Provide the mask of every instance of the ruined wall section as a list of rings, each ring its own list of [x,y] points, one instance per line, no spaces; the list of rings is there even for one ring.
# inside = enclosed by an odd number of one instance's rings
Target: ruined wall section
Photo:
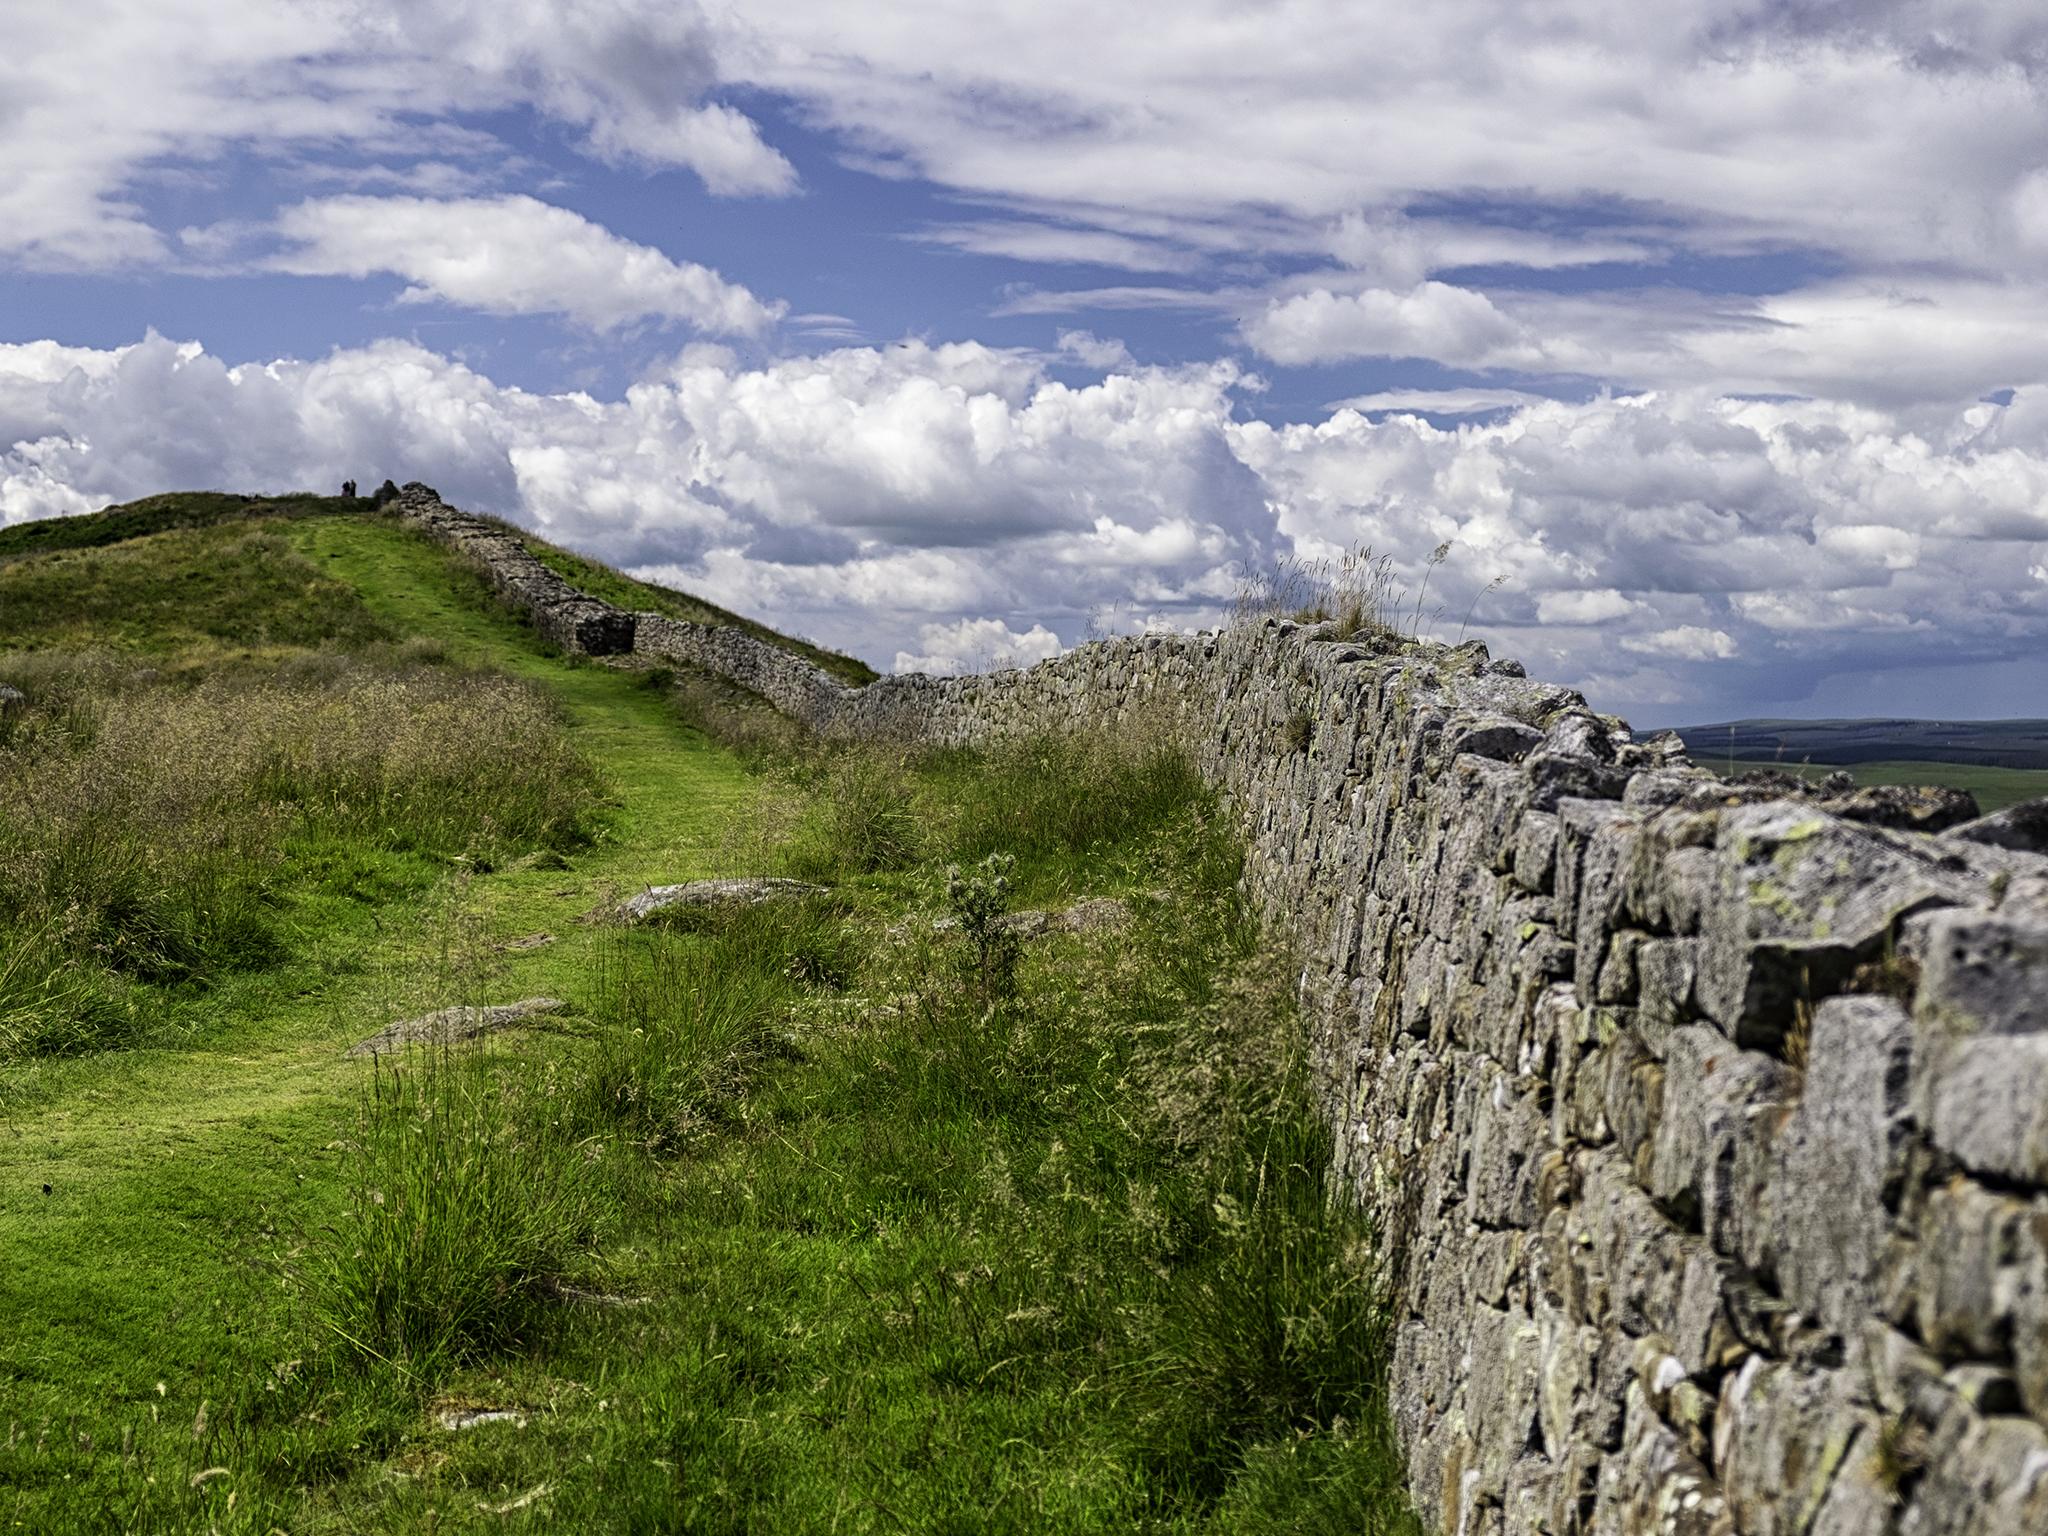
[[[2036,817],[1999,816],[1937,832],[1946,803],[1862,791],[1823,799],[1721,780],[1684,760],[1673,739],[1649,743],[1475,644],[1454,649],[1344,640],[1279,622],[1206,636],[1110,640],[1025,671],[962,679],[890,678],[856,691],[802,679],[802,660],[749,640],[648,628],[646,651],[720,669],[823,730],[949,742],[1119,722],[1179,734],[1243,826],[1249,891],[1303,955],[1301,986],[1343,1178],[1381,1227],[1397,1314],[1390,1397],[1417,1504],[1432,1527],[1462,1535],[2039,1536],[2048,1526],[2048,879]]]
[[[518,536],[502,525],[446,506],[430,488],[412,481],[402,488],[391,509],[404,521],[453,550],[466,563],[478,570],[506,604],[527,617],[541,635],[568,652],[592,655],[612,655],[632,652],[636,617],[580,591],[527,550]]]

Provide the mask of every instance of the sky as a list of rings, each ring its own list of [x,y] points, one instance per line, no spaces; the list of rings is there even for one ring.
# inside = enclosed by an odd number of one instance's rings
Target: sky
[[[0,0],[0,523],[71,513],[169,489],[276,491],[423,479],[452,501],[901,671],[1030,663],[1098,635],[1216,625],[1252,574],[1285,562],[1388,556],[1422,634],[1473,637],[1646,726],[1749,715],[2048,715],[2048,13],[2034,0],[1550,0],[917,1],[720,5],[667,0]]]

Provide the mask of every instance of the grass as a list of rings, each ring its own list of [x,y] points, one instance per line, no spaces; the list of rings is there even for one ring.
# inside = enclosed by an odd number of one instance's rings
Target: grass
[[[596,1203],[551,1103],[553,1084],[546,1074],[473,1050],[421,1049],[372,1065],[354,1136],[347,1143],[352,1173],[346,1217],[303,1276],[316,1327],[337,1341],[343,1353],[422,1381],[453,1364],[522,1346],[540,1333],[554,1287],[593,1238]]]
[[[268,497],[214,492],[167,493],[107,508],[97,513],[40,520],[0,528],[0,565],[30,556],[59,550],[101,547],[176,530],[245,523],[260,518],[329,516],[367,510],[368,503],[299,493]]]
[[[1182,801],[1174,818],[1116,850],[1145,887],[1132,931],[1033,948],[997,995],[978,985],[972,944],[903,909],[935,872],[881,879],[845,896],[603,936],[586,1000],[594,1038],[554,1059],[567,1088],[523,1098],[560,1151],[546,1191],[572,1166],[605,1201],[618,1240],[572,1279],[552,1325],[526,1312],[537,1276],[574,1269],[575,1254],[535,1260],[499,1237],[495,1202],[468,1180],[448,1231],[482,1230],[469,1272],[435,1248],[417,1260],[444,1316],[502,1297],[519,1345],[417,1384],[417,1396],[524,1415],[525,1425],[449,1434],[412,1427],[389,1457],[409,1472],[365,1505],[384,1526],[482,1529],[520,1497],[542,1529],[1409,1530],[1379,1394],[1385,1330],[1366,1230],[1327,1199],[1328,1136],[1313,1110],[1283,965],[1261,957],[1233,891],[1234,860],[1202,804]],[[302,1386],[301,1417],[347,1395],[395,1396],[389,1351],[357,1352],[352,1376]],[[304,1493],[243,1476],[264,1520],[305,1521]],[[384,1262],[351,1231],[340,1273]],[[444,1156],[430,1139],[393,1139],[431,1171]],[[437,1290],[449,1273],[468,1273],[465,1295]]]
[[[1390,555],[1375,556],[1367,546],[1355,545],[1334,561],[1324,558],[1288,557],[1271,568],[1248,571],[1240,582],[1233,606],[1233,623],[1246,624],[1277,617],[1304,624],[1330,624],[1333,639],[1399,638],[1414,628],[1411,622],[1404,630],[1403,599]],[[1428,564],[1431,573],[1448,551],[1440,547]],[[1420,623],[1420,598],[1418,594],[1414,623]]]
[[[1380,1397],[1384,1326],[1367,1231],[1324,1197],[1328,1144],[1310,1105],[1286,981],[1235,899],[1236,857],[1186,765],[1146,743],[1029,743],[998,753],[868,759],[841,753],[754,778],[642,675],[552,658],[428,543],[383,520],[312,518],[283,529],[293,551],[432,656],[407,665],[545,694],[548,715],[605,773],[578,791],[597,837],[554,850],[533,830],[487,857],[440,858],[430,884],[388,877],[398,855],[356,828],[326,842],[334,859],[360,858],[361,886],[313,867],[278,887],[279,953],[176,1003],[204,1025],[121,1051],[0,1064],[0,1245],[30,1261],[0,1269],[0,1529],[209,1531],[800,1529],[1410,1531]],[[948,863],[1016,853],[1000,903],[1118,894],[1133,914],[1126,929],[1036,940],[998,977],[959,931],[938,927]],[[833,872],[830,897],[629,930],[579,924],[578,915],[646,882],[759,871],[807,857]],[[569,999],[561,1021],[484,1048],[417,1054],[372,1076],[338,1050],[402,1013],[544,993]],[[217,655],[181,699],[282,686]],[[371,640],[330,666],[361,676],[395,662]],[[451,1431],[441,1415],[475,1408],[517,1416]]]
[[[39,558],[0,563],[0,654],[53,649],[114,649],[203,662],[225,654],[330,646],[352,649],[374,641],[395,641],[403,632],[374,620],[353,589],[328,577],[295,550],[276,523],[224,523],[183,528],[101,547],[62,548]],[[0,675],[18,668],[18,655],[0,663]]]
[[[0,833],[0,1056],[63,1054],[127,1043],[147,1031],[167,988],[191,990],[275,961],[286,946],[289,895],[310,885],[381,898],[396,884],[426,885],[454,857],[496,862],[535,849],[572,849],[593,834],[594,771],[575,753],[545,697],[503,678],[329,656],[178,685],[92,657],[74,660],[42,653],[29,707],[12,712],[0,740],[0,777],[11,807]]]

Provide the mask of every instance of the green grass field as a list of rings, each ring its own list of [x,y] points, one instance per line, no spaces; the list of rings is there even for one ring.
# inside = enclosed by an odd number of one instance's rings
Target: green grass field
[[[1969,791],[1986,814],[2023,801],[2048,796],[2048,770],[2005,768],[1932,761],[1870,761],[1845,765],[1859,785],[1937,785]],[[1778,767],[1815,781],[1835,770],[1833,765],[1813,763],[1795,764],[1734,759],[1735,772],[1762,766]],[[1707,755],[1701,760],[1706,766],[1725,770],[1730,764]]]
[[[193,837],[97,843],[56,803],[37,827],[67,828],[66,863],[29,837],[14,851],[57,892],[90,892],[91,932],[23,905],[0,914],[0,965],[83,978],[122,1005],[116,1030],[71,992],[0,982],[0,1016],[85,1018],[64,1047],[0,1049],[0,1526],[27,1531],[1410,1531],[1379,1397],[1385,1350],[1368,1233],[1323,1197],[1328,1148],[1308,1102],[1283,967],[1264,957],[1234,894],[1235,859],[1191,775],[1137,742],[912,761],[814,752],[750,773],[660,678],[553,656],[434,547],[387,520],[308,513],[263,525],[180,520],[139,540],[14,540],[0,592],[0,663],[32,696],[0,737],[0,760],[44,772],[71,760],[127,763],[134,802]],[[625,931],[585,915],[648,883],[761,871],[820,879],[831,895],[748,917]],[[389,1020],[445,1004],[557,996],[564,1012],[485,1046],[415,1052],[379,1072],[340,1054]],[[1130,902],[1127,928],[1011,946],[975,914],[1107,893]],[[227,943],[213,904],[166,902],[150,871],[209,869],[262,947]],[[478,752],[460,702],[501,688],[526,746]],[[231,705],[254,731],[279,710],[305,729],[237,757],[208,735]],[[233,831],[257,860],[227,882],[212,827]],[[247,772],[214,797],[181,757]],[[956,858],[963,929],[934,929]]]

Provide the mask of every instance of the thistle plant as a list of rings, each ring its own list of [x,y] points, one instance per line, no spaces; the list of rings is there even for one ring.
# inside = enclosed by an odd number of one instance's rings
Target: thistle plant
[[[947,867],[946,897],[962,932],[974,950],[973,975],[984,1007],[1007,999],[1015,992],[1015,975],[1021,948],[1018,936],[1007,920],[1014,856],[996,851],[966,870],[956,863]]]

